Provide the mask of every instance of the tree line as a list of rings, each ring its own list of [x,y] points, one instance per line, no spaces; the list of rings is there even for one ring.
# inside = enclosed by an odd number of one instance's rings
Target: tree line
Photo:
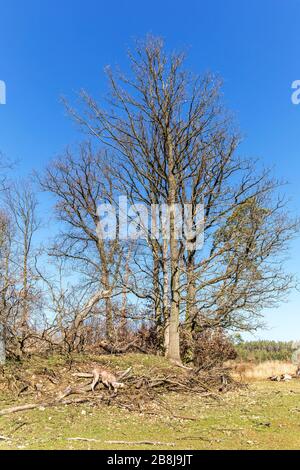
[[[245,361],[257,362],[258,363],[271,360],[290,361],[293,359],[293,355],[295,351],[299,348],[299,344],[296,344],[292,341],[282,341],[260,340],[255,341],[242,341],[235,345],[236,352],[239,359]]]

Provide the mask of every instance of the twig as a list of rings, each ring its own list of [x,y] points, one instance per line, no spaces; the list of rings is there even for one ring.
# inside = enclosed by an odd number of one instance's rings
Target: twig
[[[65,440],[72,441],[76,441],[93,442],[102,442],[99,440],[91,438],[77,437],[72,437],[74,438],[70,437],[72,438],[68,438]]]
[[[132,369],[131,365],[129,368],[119,375],[118,373],[118,379],[119,381],[123,379],[129,375]]]
[[[162,442],[156,441],[126,441],[120,440],[122,441],[116,440],[110,440],[108,441],[104,441],[104,443],[111,444],[116,444],[135,445],[158,445],[175,446],[175,443]]]
[[[184,437],[179,437],[175,439],[178,440],[199,440],[208,442],[212,442],[213,440],[214,439],[210,439],[206,437],[200,436],[182,436]]]
[[[23,422],[16,426],[16,428],[10,433],[11,435],[18,431],[19,429],[29,424],[27,422]]]
[[[103,441],[104,443],[109,444],[114,444],[135,445],[158,445],[175,446],[175,443],[164,442],[154,441],[133,441],[113,440],[106,440],[108,441]],[[67,438],[68,441],[74,441],[93,442],[103,442],[100,440],[92,438],[78,437],[74,437],[72,438]]]

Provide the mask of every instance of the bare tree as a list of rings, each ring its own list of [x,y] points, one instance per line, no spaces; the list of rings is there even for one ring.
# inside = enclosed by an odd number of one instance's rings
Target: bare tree
[[[25,180],[14,183],[11,183],[6,191],[5,200],[14,230],[14,235],[12,242],[13,258],[12,256],[10,262],[14,264],[14,269],[16,280],[16,285],[18,300],[18,313],[16,317],[17,324],[15,326],[19,338],[20,354],[24,352],[25,343],[30,329],[30,317],[36,298],[36,280],[33,263],[34,257],[34,253],[33,238],[40,226],[40,222],[37,216],[37,200],[33,189],[29,181]]]
[[[134,53],[129,53],[133,73],[129,77],[107,70],[111,89],[108,104],[101,106],[85,92],[81,92],[85,107],[80,111],[69,110],[80,124],[109,149],[113,149],[117,165],[114,172],[121,189],[133,203],[143,202],[149,209],[153,203],[166,203],[171,211],[168,226],[169,236],[167,246],[164,237],[153,239],[148,233],[145,238],[152,254],[152,265],[138,263],[139,270],[152,276],[152,292],[143,294],[135,288],[136,295],[151,297],[154,303],[156,323],[162,322],[165,335],[165,350],[168,357],[175,362],[180,362],[180,343],[179,338],[180,322],[192,331],[204,324],[208,326],[217,324],[228,327],[250,328],[263,306],[276,302],[291,285],[293,279],[282,271],[282,266],[274,268],[274,262],[279,264],[280,255],[297,229],[297,223],[286,217],[283,201],[274,196],[280,183],[271,179],[267,170],[257,171],[258,163],[241,159],[237,155],[239,136],[222,105],[220,97],[220,81],[210,74],[200,77],[195,77],[183,70],[184,54],[169,54],[165,52],[162,40],[150,37],[144,42],[138,43]],[[199,251],[194,243],[197,233],[179,240],[176,234],[176,204],[183,212],[185,203],[190,205],[195,226],[197,209],[200,203],[204,205],[204,229],[206,237],[204,249]]]
[[[11,243],[12,229],[11,222],[7,213],[3,209],[0,212],[0,300],[0,364],[5,363],[6,355],[6,344],[7,322],[9,306],[8,300],[9,296],[9,290],[11,286],[11,282],[9,270],[10,268],[9,264],[10,258]],[[0,151],[0,194],[6,189],[6,171],[10,166],[3,154]]]
[[[113,187],[106,153],[99,152],[94,153],[90,144],[82,144],[79,150],[79,155],[73,154],[68,149],[64,156],[54,162],[47,168],[46,173],[41,182],[42,188],[56,196],[56,214],[58,219],[63,225],[60,233],[53,247],[50,251],[50,255],[69,261],[83,278],[82,283],[90,292],[92,305],[102,301],[105,305],[106,338],[112,341],[114,334],[112,297],[120,286],[119,272],[122,261],[122,247],[117,240],[106,240],[98,236],[97,231],[99,221],[98,208],[99,203],[112,202],[113,192]],[[86,316],[84,312],[91,310],[88,303],[88,309],[83,308],[82,314],[76,317],[75,323],[82,322]]]
[[[0,294],[1,298],[0,303],[0,364],[5,363],[6,355],[6,330],[8,307],[8,291],[10,283],[9,276],[9,265],[10,238],[9,229],[9,220],[7,216],[4,212],[0,212]]]

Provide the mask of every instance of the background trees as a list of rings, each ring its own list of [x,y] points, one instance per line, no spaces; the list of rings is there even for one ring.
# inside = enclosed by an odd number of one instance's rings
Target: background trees
[[[1,271],[0,276],[1,288],[1,312],[3,320],[3,327],[8,349],[17,357],[21,357],[25,351],[26,343],[31,335],[34,322],[34,314],[39,301],[37,278],[34,268],[34,254],[36,250],[33,239],[39,227],[39,221],[37,215],[37,200],[29,181],[7,182],[7,186],[4,191],[1,230]]]
[[[8,300],[9,279],[8,266],[9,255],[10,245],[9,224],[9,220],[7,216],[4,212],[0,212],[0,297],[0,306],[1,304],[0,311],[0,364],[5,363],[6,353],[6,344],[5,338],[6,334],[6,330],[5,326],[7,322],[7,318],[8,308],[7,304]]]
[[[33,239],[35,234],[39,228],[40,222],[37,216],[37,200],[32,187],[29,181],[19,181],[9,185],[9,187],[6,191],[5,202],[9,212],[11,221],[11,226],[14,227],[14,235],[12,239],[14,269],[15,277],[15,286],[18,299],[18,313],[15,319],[16,324],[15,327],[18,332],[18,337],[20,352],[23,353],[27,336],[30,329],[30,318],[37,300],[36,274],[34,270],[34,249]]]

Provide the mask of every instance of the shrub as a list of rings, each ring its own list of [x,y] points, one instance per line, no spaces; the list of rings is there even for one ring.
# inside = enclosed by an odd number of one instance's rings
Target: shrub
[[[237,355],[234,346],[226,334],[220,329],[206,329],[201,332],[192,334],[186,331],[182,332],[181,339],[181,350],[182,356],[187,362],[192,361],[196,367],[203,369],[207,369],[222,365],[226,360],[235,359]]]

